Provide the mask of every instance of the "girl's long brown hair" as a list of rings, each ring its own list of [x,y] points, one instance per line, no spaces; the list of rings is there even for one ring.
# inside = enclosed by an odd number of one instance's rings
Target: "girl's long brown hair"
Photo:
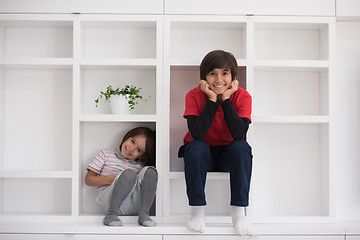
[[[131,130],[125,134],[119,148],[121,152],[121,147],[122,145],[128,138],[137,136],[141,135],[145,137],[146,137],[146,142],[145,151],[141,157],[142,158],[136,159],[144,166],[155,166],[155,142],[156,140],[155,135],[156,137],[155,131],[151,130],[150,128],[144,127],[138,127]]]

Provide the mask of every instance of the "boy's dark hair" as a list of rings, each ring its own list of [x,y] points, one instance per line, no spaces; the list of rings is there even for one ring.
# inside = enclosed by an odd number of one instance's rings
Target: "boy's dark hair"
[[[121,147],[122,145],[128,138],[141,135],[145,137],[146,137],[146,142],[145,151],[141,157],[141,159],[136,159],[144,166],[155,166],[155,145],[156,137],[155,131],[151,130],[150,128],[144,127],[138,127],[131,130],[125,134],[119,148],[121,152]]]
[[[202,80],[206,80],[206,77],[213,69],[218,68],[223,69],[230,70],[232,78],[232,80],[234,80],[236,76],[238,68],[237,62],[234,56],[230,52],[226,52],[222,50],[216,50],[209,52],[203,59],[200,65],[200,79]]]

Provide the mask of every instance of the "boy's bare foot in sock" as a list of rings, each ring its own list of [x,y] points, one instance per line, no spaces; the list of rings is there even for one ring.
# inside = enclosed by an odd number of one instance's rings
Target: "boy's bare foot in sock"
[[[231,214],[233,225],[235,230],[239,236],[250,235],[250,226],[246,218],[245,213],[245,207],[232,206],[231,209]]]
[[[205,218],[204,220],[205,214],[205,206],[191,206],[191,216],[190,220],[187,225],[188,227],[189,228],[195,231],[202,233],[205,231]]]

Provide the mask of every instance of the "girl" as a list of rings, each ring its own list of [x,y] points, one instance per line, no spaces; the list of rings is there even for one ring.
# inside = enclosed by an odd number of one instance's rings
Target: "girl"
[[[238,86],[236,76],[238,67],[236,60],[232,54],[221,50],[215,50],[205,56],[200,66],[200,85],[187,93],[185,100],[185,111],[184,116],[187,120],[187,125],[189,130],[184,139],[184,144],[179,150],[179,157],[184,157],[185,169],[185,176],[188,198],[191,209],[191,216],[188,226],[192,230],[203,232],[205,227],[204,214],[204,208],[206,204],[204,191],[207,171],[219,171],[230,172],[231,200],[231,216],[236,232],[240,235],[248,234],[249,230],[245,216],[245,208],[248,204],[248,198],[252,166],[252,157],[251,148],[244,139],[251,120],[251,97],[247,91]]]
[[[158,177],[156,169],[154,168],[155,154],[155,132],[148,128],[144,127],[139,127],[133,129],[126,133],[118,149],[105,149],[98,153],[96,157],[87,167],[88,171],[85,178],[85,183],[90,186],[97,186],[99,194],[96,199],[106,213],[102,223],[109,226],[122,226],[122,222],[117,215],[133,215],[138,214],[138,223],[143,226],[152,227],[157,224],[149,217],[149,212],[155,197]]]

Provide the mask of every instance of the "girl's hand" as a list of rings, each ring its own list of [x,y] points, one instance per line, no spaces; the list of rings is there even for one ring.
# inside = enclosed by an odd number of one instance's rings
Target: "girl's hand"
[[[236,80],[234,80],[230,83],[229,87],[222,95],[222,100],[225,101],[226,99],[230,98],[231,95],[238,90],[238,86],[239,84],[238,80],[234,79]]]
[[[210,101],[216,102],[217,100],[217,94],[211,90],[210,86],[207,81],[203,80],[201,80],[200,83],[201,90],[208,96]]]
[[[113,175],[103,176],[101,177],[97,175],[98,174],[90,170],[89,169],[85,177],[85,183],[90,186],[96,186],[109,185],[113,182],[117,175]]]

